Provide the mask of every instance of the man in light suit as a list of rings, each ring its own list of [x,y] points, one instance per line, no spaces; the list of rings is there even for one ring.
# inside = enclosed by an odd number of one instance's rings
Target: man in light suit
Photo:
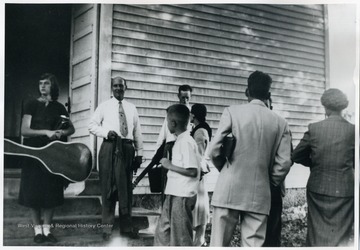
[[[241,224],[241,245],[251,247],[261,247],[265,239],[267,219],[270,209],[271,200],[270,189],[270,184],[277,186],[283,181],[291,166],[290,149],[291,138],[287,122],[268,108],[266,104],[270,96],[270,88],[272,80],[269,75],[259,71],[255,71],[248,77],[248,86],[246,93],[249,103],[241,105],[236,105],[225,108],[220,120],[219,127],[215,136],[210,145],[210,157],[220,172],[212,198],[213,214],[211,239],[210,246],[229,246],[234,230],[240,218]],[[232,155],[223,166],[219,165],[219,158],[223,158],[221,150],[224,139],[231,132],[236,142]]]

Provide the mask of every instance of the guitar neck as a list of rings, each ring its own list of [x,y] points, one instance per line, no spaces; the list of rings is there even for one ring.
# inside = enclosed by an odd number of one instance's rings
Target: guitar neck
[[[34,155],[34,154],[37,150],[33,148],[27,147],[27,146],[16,143],[8,139],[4,139],[4,154],[11,155],[23,155],[25,156],[30,155]]]
[[[67,179],[73,182],[82,181],[86,179],[90,174],[92,166],[92,157],[91,152],[86,145],[79,143],[67,143],[56,141],[54,141],[43,147],[35,148],[19,144],[4,138],[4,153],[10,155],[15,155],[29,157],[39,160],[42,164],[50,173],[62,176]]]

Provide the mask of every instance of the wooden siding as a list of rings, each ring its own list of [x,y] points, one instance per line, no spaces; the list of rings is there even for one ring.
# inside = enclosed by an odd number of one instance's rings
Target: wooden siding
[[[310,122],[322,119],[324,115],[319,99],[325,88],[325,42],[323,5],[273,5],[197,4],[195,5],[113,5],[112,55],[111,76],[121,75],[128,80],[127,99],[138,107],[144,138],[144,156],[149,160],[154,153],[156,140],[165,116],[165,109],[170,105],[178,102],[176,94],[179,85],[188,84],[194,87],[191,102],[206,104],[209,113],[207,119],[215,133],[222,111],[227,106],[246,102],[245,91],[249,74],[257,69],[268,73],[273,77],[272,94],[274,111],[286,118],[293,133],[294,145],[298,143]],[[216,176],[209,176],[209,182],[215,182]],[[145,181],[141,186],[146,186]]]
[[[75,133],[71,136],[71,140],[86,144],[94,153],[94,139],[89,136],[88,126],[91,116],[96,106],[96,102],[97,88],[96,90],[97,76],[96,70],[97,62],[97,5],[93,4],[81,4],[73,7],[72,20],[71,50],[70,67],[70,86],[71,108],[71,119],[75,128]],[[93,154],[93,161],[95,165],[96,154]]]

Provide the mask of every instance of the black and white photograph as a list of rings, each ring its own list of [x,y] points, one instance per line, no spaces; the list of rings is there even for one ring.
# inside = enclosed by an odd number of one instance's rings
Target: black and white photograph
[[[359,4],[355,1],[227,1],[126,1],[99,2],[7,1],[1,4],[2,18],[0,31],[2,56],[0,101],[2,109],[1,125],[2,199],[2,227],[1,248],[22,247],[169,247],[269,247],[273,248],[334,247],[358,250],[359,245]]]

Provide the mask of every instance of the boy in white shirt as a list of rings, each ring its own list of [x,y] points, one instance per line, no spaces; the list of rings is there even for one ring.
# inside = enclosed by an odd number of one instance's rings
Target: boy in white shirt
[[[167,174],[167,182],[165,190],[165,199],[162,212],[155,233],[154,246],[193,246],[192,215],[192,211],[196,202],[196,194],[198,189],[200,172],[199,168],[200,164],[200,157],[196,143],[187,130],[187,125],[189,121],[190,114],[189,109],[184,105],[176,104],[169,107],[167,112],[167,122],[170,132],[178,136],[172,150],[172,160],[164,158],[160,161],[163,167],[169,170]]]

